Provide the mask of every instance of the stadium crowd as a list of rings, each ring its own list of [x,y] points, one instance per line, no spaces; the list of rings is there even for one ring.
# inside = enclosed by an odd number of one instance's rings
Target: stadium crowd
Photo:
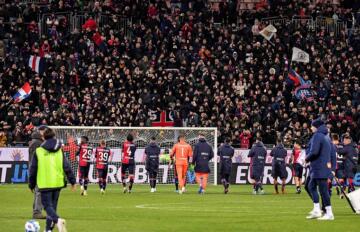
[[[272,44],[259,35],[259,31],[266,26],[260,23],[261,18],[272,16],[285,16],[290,18],[294,15],[335,17],[347,22],[349,27],[360,21],[351,13],[355,10],[323,3],[314,6],[306,1],[274,0],[255,10],[237,12],[236,0],[220,4],[219,11],[213,11],[209,5],[200,0],[172,1],[169,6],[163,1],[106,1],[53,1],[40,7],[34,4],[23,5],[13,2],[0,7],[0,40],[4,41],[5,57],[0,59],[0,91],[2,95],[0,101],[0,146],[15,145],[29,140],[33,128],[42,124],[54,125],[151,126],[150,113],[164,110],[173,112],[175,126],[218,127],[220,133],[219,142],[230,136],[235,147],[248,148],[257,136],[261,135],[265,144],[275,144],[277,136],[282,135],[286,146],[291,146],[295,138],[305,143],[310,138],[310,121],[320,116],[332,127],[332,132],[340,134],[349,132],[355,141],[360,140],[360,38],[358,34],[351,34],[344,31],[336,35],[325,30],[316,31],[305,27],[297,27],[292,24],[275,25],[278,29]],[[307,81],[311,81],[311,88],[315,97],[312,101],[300,100],[294,95],[295,85],[286,77],[293,47],[301,48],[310,54],[310,63],[305,64],[292,62],[291,66]],[[68,30],[66,20],[49,22],[49,31],[40,36],[38,22],[41,14],[76,10],[92,12],[80,30]],[[119,28],[116,16],[101,28],[95,18],[99,12],[125,15],[134,19],[128,30],[131,37],[126,37],[123,29]],[[45,74],[40,75],[30,70],[27,63],[30,55],[45,57],[48,65]],[[32,86],[32,96],[20,103],[11,102],[11,97],[27,80]]]

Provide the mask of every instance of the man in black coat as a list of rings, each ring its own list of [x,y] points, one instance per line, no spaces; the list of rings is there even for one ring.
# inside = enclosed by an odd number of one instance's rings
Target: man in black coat
[[[193,155],[193,162],[192,162],[195,166],[196,181],[200,186],[198,193],[200,194],[204,194],[206,189],[208,177],[209,173],[210,173],[209,162],[213,157],[214,155],[212,147],[206,142],[204,135],[200,134],[199,135],[199,140],[197,144],[195,145]]]
[[[272,176],[274,179],[274,186],[276,194],[279,194],[278,187],[278,182],[277,180],[279,176],[282,182],[282,194],[286,193],[285,192],[286,178],[287,177],[286,164],[285,160],[287,155],[287,150],[285,149],[281,139],[279,139],[281,138],[277,139],[277,144],[272,150],[270,154],[273,158],[272,163]]]
[[[231,174],[232,162],[232,158],[234,154],[235,150],[234,149],[230,144],[230,138],[226,138],[224,144],[219,148],[218,153],[218,154],[220,158],[220,169],[221,181],[224,187],[224,193],[227,194],[229,190],[229,179]]]
[[[339,146],[337,150],[338,153],[340,157],[342,157],[343,161],[344,175],[344,183],[346,183],[346,179],[347,180],[349,184],[348,191],[351,192],[355,190],[353,179],[355,175],[357,169],[358,157],[358,151],[357,146],[356,144],[352,142],[352,137],[351,139],[350,135],[346,134],[343,139],[343,146]],[[343,184],[343,188],[346,188],[345,184],[344,186]]]
[[[159,163],[160,147],[157,145],[155,137],[152,137],[150,142],[148,146],[145,148],[146,160],[146,169],[148,173],[150,186],[151,188],[151,193],[156,192],[156,187],[157,175],[159,167]]]
[[[253,194],[264,194],[264,191],[262,187],[262,181],[267,152],[265,147],[263,143],[262,144],[262,139],[261,137],[257,137],[256,141],[253,145],[248,155],[251,159],[250,170],[250,174],[251,178],[255,181],[254,183],[253,190]]]
[[[40,126],[33,132],[31,136],[32,140],[30,141],[29,148],[29,168],[31,165],[31,161],[33,157],[35,154],[37,148],[40,147],[43,142],[43,134],[44,132],[47,127],[45,126]],[[41,202],[41,193],[40,193],[38,188],[36,187],[34,191],[33,213],[33,219],[47,219],[45,218],[47,217],[42,215],[43,206]]]

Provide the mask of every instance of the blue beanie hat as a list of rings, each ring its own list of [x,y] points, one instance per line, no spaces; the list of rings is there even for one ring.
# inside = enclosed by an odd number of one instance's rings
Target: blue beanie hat
[[[324,125],[324,122],[319,118],[320,119],[316,119],[312,121],[311,125],[315,127],[315,128],[319,128],[320,126]]]

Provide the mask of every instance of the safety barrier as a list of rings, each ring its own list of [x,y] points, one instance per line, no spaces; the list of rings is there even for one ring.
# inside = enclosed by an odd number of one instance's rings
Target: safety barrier
[[[287,18],[283,17],[270,17],[261,19],[261,23],[265,25],[271,24],[275,26],[281,26],[291,24],[293,25],[295,29],[305,28],[309,31],[318,33],[323,31],[328,34],[332,34],[337,37],[343,33],[349,34],[349,30],[345,21],[328,17],[321,17],[319,16],[314,19],[310,16],[300,16],[296,15],[298,16],[293,16],[291,20]]]
[[[326,17],[317,16],[315,22],[315,27],[316,33],[319,33],[320,31],[324,31],[331,34],[332,32],[335,36],[339,36],[343,31],[345,34],[346,30],[346,22],[337,19]]]
[[[91,17],[96,21],[99,28],[103,28],[109,25],[114,29],[120,31],[126,38],[131,36],[130,30],[132,23],[132,19],[120,15],[112,14],[99,13],[89,12],[74,12],[76,13],[68,12],[58,12],[53,14],[43,14],[40,19],[39,26],[40,24],[40,33],[48,35],[51,34],[51,30],[55,25],[57,32],[69,32],[79,31],[82,29],[82,25]]]
[[[297,16],[293,16],[291,22],[296,29],[304,28],[304,27],[308,29],[309,30],[313,30],[315,25],[314,22],[313,18],[310,16],[301,16],[295,15]]]
[[[271,24],[275,26],[277,26],[286,25],[289,21],[290,20],[286,17],[269,17],[267,18],[263,18],[261,19],[261,23],[264,24],[268,25]]]

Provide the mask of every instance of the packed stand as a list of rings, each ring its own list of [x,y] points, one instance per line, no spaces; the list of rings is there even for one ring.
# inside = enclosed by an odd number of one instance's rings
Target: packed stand
[[[238,13],[236,1],[220,4],[219,11],[213,11],[211,6],[200,0],[172,1],[168,4],[164,1],[128,1],[98,1],[87,3],[83,1],[64,1],[38,6],[33,4],[21,5],[14,2],[0,7],[0,40],[3,40],[6,57],[0,59],[0,90],[2,94],[0,101],[0,146],[22,144],[30,139],[32,129],[42,124],[52,125],[113,126],[151,126],[150,116],[153,112],[166,110],[173,113],[175,126],[204,127],[217,127],[219,131],[219,142],[230,136],[235,147],[248,148],[257,136],[261,135],[265,144],[275,144],[277,136],[283,136],[285,145],[290,146],[296,138],[305,144],[310,136],[310,121],[320,116],[331,125],[333,133],[343,134],[349,132],[355,141],[360,140],[360,89],[359,85],[360,69],[360,39],[358,34],[349,34],[345,31],[336,36],[323,30],[316,32],[303,27],[297,29],[291,24],[280,25],[271,45],[258,32],[267,25],[260,24],[260,18],[279,15],[290,18],[294,15],[337,17],[343,20],[354,20],[352,12],[357,10],[325,4],[313,5],[296,1],[271,1],[263,7]],[[294,95],[294,85],[287,78],[289,60],[294,46],[309,52],[311,59],[309,64],[292,63],[292,67],[312,85],[312,90],[316,93],[313,101],[300,101]],[[66,20],[47,20],[48,31],[39,36],[39,20],[42,14],[64,12],[90,12],[79,30],[71,30]],[[105,23],[96,20],[99,13],[133,17],[128,36],[123,28],[118,27],[117,16]],[[27,63],[30,54],[46,58],[47,69],[45,74],[40,75],[30,70]],[[31,97],[19,103],[12,102],[11,97],[28,80],[33,87]]]

